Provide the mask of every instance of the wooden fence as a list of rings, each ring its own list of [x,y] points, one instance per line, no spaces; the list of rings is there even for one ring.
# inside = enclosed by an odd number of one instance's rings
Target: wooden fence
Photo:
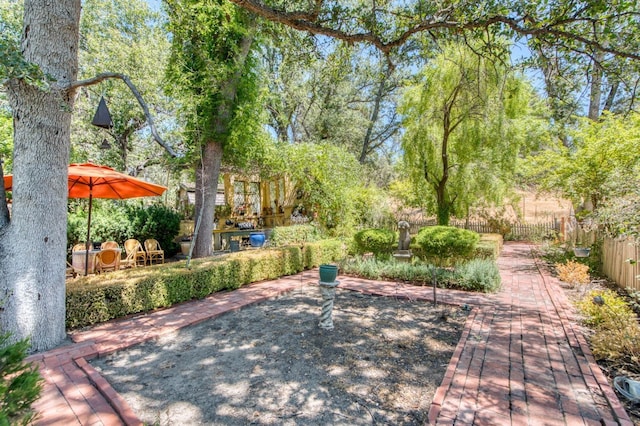
[[[556,220],[540,223],[531,224],[523,223],[512,223],[508,225],[509,232],[504,236],[506,240],[525,241],[540,241],[545,238],[553,237],[556,233],[560,232],[560,222]],[[468,229],[480,233],[500,233],[496,226],[484,221],[451,220],[449,225],[464,229]],[[415,235],[421,229],[428,226],[435,226],[437,223],[435,219],[416,221],[410,221],[410,234]],[[397,224],[394,224],[393,229],[397,231]]]
[[[619,287],[640,291],[640,262],[640,247],[635,239],[629,238],[620,239],[604,238],[602,253],[602,269],[604,274],[609,278],[617,283]]]
[[[602,239],[601,267],[603,274],[616,283],[620,287],[640,291],[640,241],[633,238],[614,238],[603,236],[598,231],[585,231],[580,226],[575,223],[567,222],[566,238],[567,243],[572,246],[590,246]]]

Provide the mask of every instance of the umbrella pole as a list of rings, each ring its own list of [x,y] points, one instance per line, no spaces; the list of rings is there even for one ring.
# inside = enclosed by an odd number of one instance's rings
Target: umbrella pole
[[[89,275],[88,274],[88,264],[90,245],[90,226],[91,222],[92,202],[92,193],[90,190],[89,200],[88,223],[87,228],[86,245],[85,243],[86,248],[85,253],[85,276]]]

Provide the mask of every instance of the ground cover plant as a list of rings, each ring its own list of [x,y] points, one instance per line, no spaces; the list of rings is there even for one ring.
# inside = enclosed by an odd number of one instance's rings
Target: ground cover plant
[[[127,402],[145,424],[290,425],[294,424],[315,425],[340,424],[359,425],[383,424],[422,425],[426,423],[429,407],[437,388],[441,383],[465,322],[466,312],[459,308],[444,305],[435,310],[430,303],[365,295],[338,288],[333,313],[334,330],[326,331],[317,327],[322,301],[317,286],[301,283],[300,288],[279,298],[239,310],[108,356],[91,360],[92,364]]]
[[[620,289],[616,285],[592,273],[597,279],[589,278],[587,271],[594,272],[586,264],[598,263],[597,259],[575,258],[573,252],[558,245],[549,244],[541,246],[540,257],[546,260],[546,265],[565,285],[560,286],[575,306],[585,330],[591,350],[599,365],[612,384],[614,377],[625,376],[640,381],[640,328],[637,314],[634,310],[634,301],[633,294]],[[640,424],[640,411],[637,405],[621,397],[622,402],[635,424]]]
[[[411,263],[398,262],[393,259],[385,260],[356,256],[344,260],[340,263],[341,273],[376,280],[398,281],[418,285],[432,285],[435,277],[438,287],[485,292],[496,292],[500,289],[501,281],[498,268],[495,261],[487,259],[475,259],[460,263],[453,268],[438,267],[427,263],[418,261]]]

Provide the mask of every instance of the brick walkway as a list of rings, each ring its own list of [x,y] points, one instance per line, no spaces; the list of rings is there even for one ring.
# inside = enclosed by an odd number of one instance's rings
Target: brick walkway
[[[573,322],[568,302],[554,279],[539,271],[526,244],[507,243],[499,260],[503,287],[498,295],[486,295],[439,289],[437,295],[439,302],[473,307],[459,343],[430,409],[429,418],[432,424],[445,425],[632,425],[617,397],[594,360],[583,336]],[[28,359],[39,364],[45,383],[43,394],[33,407],[40,412],[37,425],[138,425],[142,424],[126,403],[86,361],[136,344],[256,302],[263,301],[317,280],[317,272],[308,271],[299,275],[247,286],[233,292],[215,294],[205,299],[129,319],[102,324],[86,331],[71,333],[74,343],[32,356]],[[374,294],[432,301],[432,289],[387,282],[380,282],[340,277],[341,287]]]

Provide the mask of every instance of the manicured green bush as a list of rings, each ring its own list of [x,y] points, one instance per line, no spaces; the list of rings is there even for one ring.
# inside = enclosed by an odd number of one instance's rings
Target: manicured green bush
[[[317,265],[340,260],[344,255],[343,245],[336,239],[305,244],[304,250],[297,246],[237,252],[225,256],[191,260],[189,270],[182,261],[142,268],[136,268],[114,272],[107,275],[83,277],[68,282],[66,296],[66,324],[69,329],[81,327],[132,314],[170,306],[176,303],[194,299],[199,299],[218,291],[235,289],[252,282],[277,278],[281,276],[294,274]]]
[[[373,228],[359,231],[354,236],[354,240],[357,252],[361,254],[363,253],[372,252],[377,257],[388,255],[394,250],[395,233],[388,229]]]
[[[446,226],[433,226],[420,229],[415,239],[415,244],[421,248],[425,260],[434,261],[439,265],[452,264],[457,260],[467,259],[472,257],[476,246],[480,238],[478,234],[472,231]]]
[[[37,368],[31,364],[23,362],[30,346],[28,339],[9,344],[10,333],[2,333],[0,337],[0,425],[30,424],[36,414],[31,408],[32,403],[39,398],[42,387],[42,379]]]
[[[329,239],[305,244],[303,248],[304,268],[309,269],[313,268],[325,263],[329,263],[335,260],[344,258],[346,249],[345,245],[342,241],[335,239]]]
[[[503,244],[503,239],[502,235],[498,234],[480,234],[480,239],[475,249],[474,258],[489,259],[496,260],[499,256],[502,250]]]
[[[487,259],[473,259],[460,265],[455,268],[455,275],[457,283],[459,287],[466,290],[488,292],[496,292],[500,289],[501,283],[501,279],[498,268],[495,261]]]
[[[269,242],[272,247],[279,247],[291,245],[302,245],[308,242],[318,241],[320,239],[320,235],[316,227],[312,225],[306,224],[304,225],[295,225],[273,228],[269,237]]]

